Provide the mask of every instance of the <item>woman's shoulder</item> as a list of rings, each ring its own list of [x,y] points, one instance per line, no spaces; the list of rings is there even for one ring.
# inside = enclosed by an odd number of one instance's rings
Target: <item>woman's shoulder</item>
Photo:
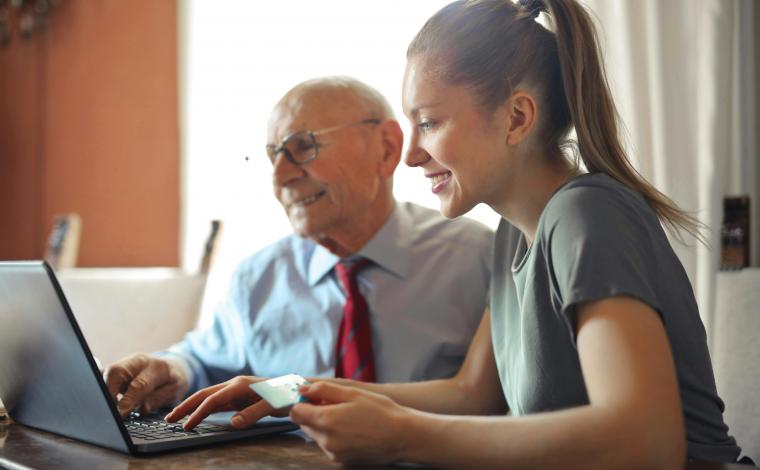
[[[584,244],[612,246],[622,249],[631,249],[635,251],[646,251],[646,246],[653,244],[667,244],[667,239],[657,215],[640,193],[602,173],[585,174],[574,179],[559,189],[550,200],[540,218],[536,236],[540,243],[552,245],[571,245]]]
[[[559,223],[568,223],[572,224],[622,221],[659,224],[655,213],[640,193],[609,176],[603,173],[587,173],[573,179],[557,190],[548,203],[541,217],[542,221],[549,226],[553,226]]]

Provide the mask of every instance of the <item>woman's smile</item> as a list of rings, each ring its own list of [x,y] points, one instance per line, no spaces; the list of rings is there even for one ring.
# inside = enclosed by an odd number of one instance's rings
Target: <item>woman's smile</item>
[[[448,171],[443,171],[424,175],[431,180],[432,187],[431,189],[434,194],[436,194],[443,190],[448,184],[451,180],[452,176],[452,173]]]

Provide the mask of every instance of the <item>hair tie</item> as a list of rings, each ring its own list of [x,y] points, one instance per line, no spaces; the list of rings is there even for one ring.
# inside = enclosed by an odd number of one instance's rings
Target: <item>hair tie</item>
[[[519,0],[518,2],[520,10],[523,16],[523,18],[527,18],[532,20],[537,18],[541,12],[548,12],[548,8],[544,0]]]

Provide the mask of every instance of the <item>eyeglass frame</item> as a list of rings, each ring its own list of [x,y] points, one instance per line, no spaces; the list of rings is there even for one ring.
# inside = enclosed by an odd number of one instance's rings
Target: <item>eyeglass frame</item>
[[[375,118],[367,118],[365,119],[314,131],[304,130],[294,132],[282,139],[279,147],[272,144],[266,145],[267,155],[273,165],[277,162],[279,154],[283,154],[289,162],[297,166],[301,166],[314,160],[319,156],[319,146],[316,141],[316,137],[325,134],[352,126],[365,124],[380,125],[383,120]],[[305,134],[309,136],[314,146],[313,156],[301,161],[295,159],[286,146],[290,139],[299,134]],[[273,157],[268,156],[271,149]]]

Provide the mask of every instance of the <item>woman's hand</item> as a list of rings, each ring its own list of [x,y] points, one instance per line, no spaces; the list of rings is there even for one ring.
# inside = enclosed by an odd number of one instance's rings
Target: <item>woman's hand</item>
[[[209,415],[216,412],[236,410],[240,412],[232,417],[231,422],[232,426],[239,429],[250,427],[263,417],[268,415],[281,416],[287,415],[287,410],[277,411],[264,401],[250,388],[251,384],[267,379],[249,376],[239,376],[226,382],[200,390],[189,397],[172,410],[165,418],[169,422],[175,422],[190,414],[188,420],[184,423],[183,428],[188,430],[193,428]]]
[[[327,382],[320,382],[315,384],[301,387],[298,391],[311,403],[301,403],[294,405],[290,412],[290,419],[300,426],[323,450],[332,460],[345,463],[384,464],[395,462],[401,459],[406,440],[402,434],[406,430],[405,421],[412,412],[389,398],[375,393]]]

